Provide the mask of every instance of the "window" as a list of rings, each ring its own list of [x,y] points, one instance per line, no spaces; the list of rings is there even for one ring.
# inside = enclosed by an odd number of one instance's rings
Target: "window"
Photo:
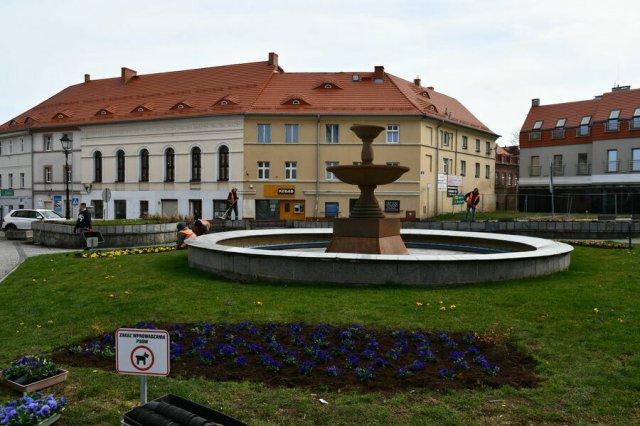
[[[576,174],[579,175],[589,175],[590,173],[588,161],[588,154],[586,153],[579,153],[578,156],[578,161]]]
[[[465,176],[466,174],[466,162],[465,160],[461,160],[460,167],[460,174],[461,176]]]
[[[490,179],[491,175],[491,170],[490,165],[485,165],[485,177],[486,179]]]
[[[512,186],[513,184],[513,176],[510,172],[507,176],[508,180],[508,186]]]
[[[400,211],[400,200],[384,200],[384,211],[390,213],[399,213]]]
[[[533,130],[540,130],[542,126],[543,122],[541,119],[540,121],[536,121],[533,126]]]
[[[588,136],[590,133],[590,129],[589,125],[591,118],[591,116],[583,116],[581,120],[580,125],[577,131],[577,136]]]
[[[297,177],[297,162],[290,161],[286,161],[288,162],[285,162],[285,179],[288,180],[295,180]]]
[[[608,120],[606,124],[606,131],[615,131],[619,130],[619,120],[620,110],[612,110],[610,113]]]
[[[607,153],[607,161],[606,172],[610,173],[614,173],[618,172],[618,161],[617,150],[608,150]]]
[[[258,124],[258,143],[271,143],[271,125],[269,124]]]
[[[529,140],[539,140],[541,137],[541,129],[543,122],[541,119],[540,121],[536,121],[533,126],[532,130],[529,135]]]
[[[639,148],[635,148],[633,149],[632,150],[632,158],[630,170],[634,172],[636,172],[640,171],[640,150]]]
[[[442,142],[443,146],[449,146],[450,142],[451,134],[447,132],[443,132],[442,135]]]
[[[475,151],[478,152],[480,152],[480,139],[476,139],[475,147]]]
[[[95,220],[96,219],[103,219],[104,217],[104,205],[102,200],[91,200],[91,204]]]
[[[462,136],[462,149],[468,149],[468,137],[466,136]]]
[[[398,162],[386,162],[386,165],[389,166],[398,166],[401,164]]]
[[[330,218],[334,218],[338,217],[339,213],[339,203],[337,202],[325,202],[325,217]]]
[[[259,161],[258,164],[258,180],[269,180],[269,171],[270,163],[267,161]]]
[[[9,140],[9,154],[12,154],[13,152],[13,140]]]
[[[149,214],[149,201],[147,200],[140,200],[139,204],[139,208],[140,212],[139,217],[143,219],[147,217]]]
[[[24,173],[20,173],[20,188],[24,188],[25,186],[25,175]]]
[[[559,154],[553,156],[553,175],[556,176],[564,176],[564,174],[563,155]]]
[[[335,144],[339,143],[339,125],[337,124],[326,124],[326,143],[330,143]]]
[[[10,173],[8,175],[8,180],[9,188],[13,188],[13,175],[14,174]]]
[[[486,154],[491,154],[491,143],[488,141],[486,141],[486,147],[485,145],[486,150]]]
[[[219,148],[218,153],[218,181],[229,181],[229,148],[223,145]]]
[[[96,182],[102,182],[102,155],[100,151],[96,151],[93,156],[93,167],[94,177],[93,181]]]
[[[630,123],[630,128],[633,129],[640,129],[640,108],[636,108],[632,119]]]
[[[148,182],[149,180],[149,153],[147,149],[143,149],[140,153],[140,181],[143,182]]]
[[[126,200],[114,200],[115,219],[126,219]]]
[[[123,150],[118,150],[116,154],[116,182],[124,182],[125,178],[125,154]]]
[[[290,144],[293,143],[298,143],[298,124],[285,124],[285,142]]]
[[[24,140],[22,137],[20,140],[20,152],[24,152]]]
[[[566,118],[559,118],[556,124],[556,128],[560,128],[564,127],[566,122]]]
[[[52,167],[50,166],[45,166],[44,169],[44,182],[47,183],[51,183],[52,181]]]
[[[201,181],[201,150],[198,146],[191,149],[191,182],[197,182]]]
[[[480,174],[480,163],[475,163],[475,177],[478,178],[479,178]]]
[[[538,156],[532,156],[530,160],[531,161],[530,170],[530,176],[540,176],[541,174],[540,157]]]
[[[2,155],[2,141],[0,141],[0,155]]]
[[[2,188],[2,176],[0,173],[0,188]]]
[[[172,147],[165,150],[165,182],[174,182],[175,178],[175,153]]]
[[[399,125],[387,125],[386,138],[386,142],[395,144],[399,143]]]
[[[336,166],[340,163],[332,161],[327,161],[329,162],[325,162],[325,179],[328,180],[337,180],[336,176],[331,172],[330,172],[327,170],[326,169],[330,167]]]
[[[446,158],[443,158],[443,174],[450,174],[450,164],[451,160]]]

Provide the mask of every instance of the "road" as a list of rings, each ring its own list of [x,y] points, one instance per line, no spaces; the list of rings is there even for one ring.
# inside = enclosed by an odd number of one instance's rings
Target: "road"
[[[0,231],[0,282],[7,276],[28,257],[44,254],[51,254],[71,251],[73,250],[46,247],[39,245],[37,245],[18,240],[7,240],[3,232]]]

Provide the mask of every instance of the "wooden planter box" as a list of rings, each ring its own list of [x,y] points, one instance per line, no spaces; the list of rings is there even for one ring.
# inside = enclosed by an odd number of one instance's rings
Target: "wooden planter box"
[[[34,382],[24,385],[19,384],[10,380],[0,380],[0,384],[20,392],[23,393],[28,392],[32,392],[40,390],[51,386],[66,380],[68,371],[63,369],[58,369],[57,373],[53,376]]]

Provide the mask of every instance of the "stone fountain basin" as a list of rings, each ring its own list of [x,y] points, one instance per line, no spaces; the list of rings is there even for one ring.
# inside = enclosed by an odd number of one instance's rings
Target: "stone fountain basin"
[[[381,165],[370,164],[366,165],[343,165],[328,167],[327,170],[335,175],[339,180],[352,185],[383,185],[393,183],[405,173],[410,170],[408,167],[401,166]]]

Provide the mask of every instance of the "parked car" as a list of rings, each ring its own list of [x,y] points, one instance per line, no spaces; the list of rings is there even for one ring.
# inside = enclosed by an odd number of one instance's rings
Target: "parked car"
[[[31,224],[36,221],[64,221],[66,219],[56,212],[51,210],[41,209],[16,209],[11,211],[3,218],[2,229],[5,230],[11,230],[22,229],[27,230],[31,229]]]

